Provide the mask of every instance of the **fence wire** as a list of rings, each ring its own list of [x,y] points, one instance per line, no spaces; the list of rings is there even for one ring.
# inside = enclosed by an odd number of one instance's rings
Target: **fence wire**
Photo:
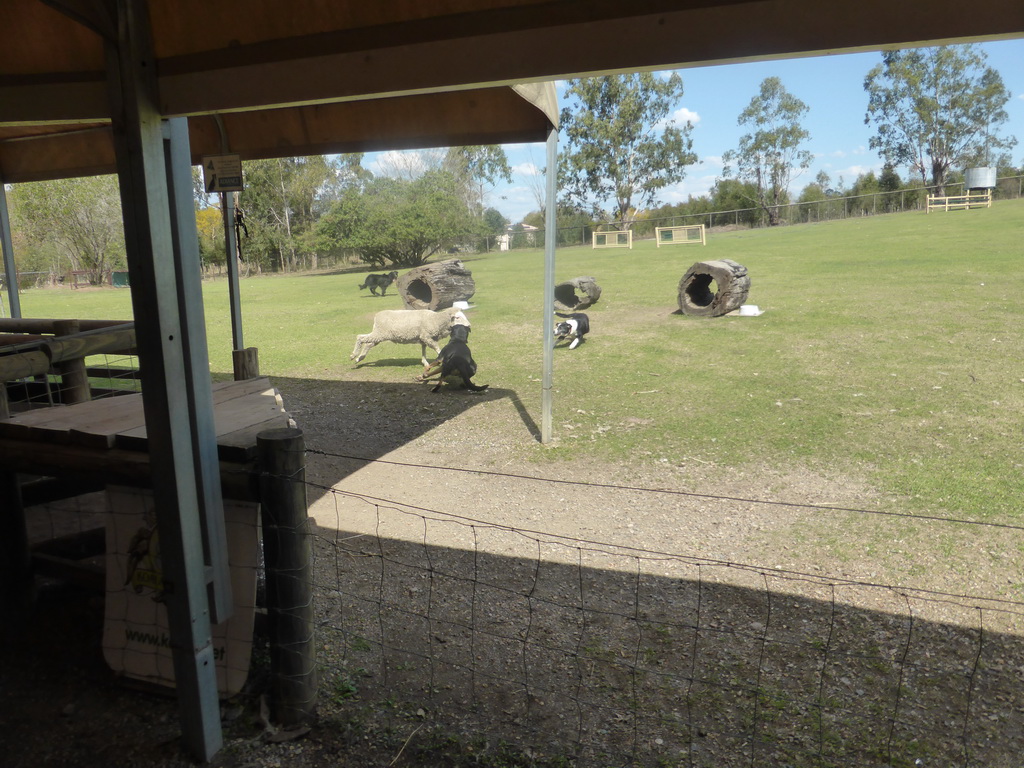
[[[424,717],[454,732],[505,740],[538,757],[562,755],[581,766],[939,765],[948,766],[1012,765],[1024,746],[1024,734],[1009,725],[1024,709],[1024,648],[1015,632],[986,630],[1020,624],[1024,604],[994,596],[973,596],[645,550],[520,528],[309,483],[311,493],[326,494],[334,519],[319,514],[314,536],[314,570],[322,710],[340,715],[365,705],[392,712],[395,719]]]
[[[467,741],[511,744],[537,761],[561,759],[577,766],[935,766],[968,768],[1017,765],[1024,746],[1020,717],[1024,709],[1024,604],[964,577],[962,591],[928,589],[769,565],[647,549],[498,522],[306,481],[308,495],[317,497],[315,525],[310,524],[320,727],[342,728],[370,717],[399,733],[424,724]],[[147,680],[164,675],[168,663],[163,632],[136,627],[129,601],[155,609],[160,584],[142,579],[125,595],[136,532],[152,528],[149,496],[123,500],[87,497],[33,509],[28,517],[31,540],[69,540],[104,524],[107,528],[106,589],[108,614],[103,644],[107,661]],[[255,511],[244,507],[232,512],[232,528],[241,544],[232,555],[234,590],[251,616],[258,582]],[[246,675],[252,632],[224,632],[222,694],[239,689]],[[793,506],[784,501],[715,497],[720,506],[749,514],[750,505]],[[988,525],[983,522],[914,516],[915,525]],[[531,484],[568,481],[503,475],[529,496]],[[1018,540],[1019,526],[990,526]],[[844,509],[854,515],[896,514],[884,511]],[[420,467],[431,473],[471,471]],[[632,488],[655,494],[678,494],[674,491]]]

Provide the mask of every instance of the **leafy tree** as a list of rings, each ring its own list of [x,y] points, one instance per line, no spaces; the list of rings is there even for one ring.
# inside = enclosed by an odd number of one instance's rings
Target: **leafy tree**
[[[486,234],[493,235],[501,234],[509,224],[508,218],[492,207],[485,210],[483,216],[484,229]]]
[[[568,142],[559,162],[559,182],[568,206],[593,205],[595,213],[608,201],[613,201],[612,219],[625,229],[631,223],[630,210],[656,204],[659,191],[684,179],[686,166],[696,162],[696,156],[692,151],[691,122],[679,128],[669,116],[683,95],[683,81],[677,73],[664,80],[648,72],[570,80],[565,96],[578,100],[579,109],[563,108],[560,119],[562,132]]]
[[[795,170],[808,168],[813,157],[809,151],[800,149],[800,144],[809,137],[809,132],[802,128],[799,121],[810,110],[805,103],[787,91],[778,77],[770,77],[762,80],[759,93],[739,116],[737,124],[751,127],[752,131],[741,137],[739,148],[725,153],[722,158],[727,164],[723,176],[728,177],[731,172],[730,163],[736,162],[738,178],[754,185],[756,191],[754,203],[767,215],[769,225],[779,224],[779,206],[785,203]]]
[[[315,268],[317,255],[311,237],[314,226],[325,206],[325,201],[337,195],[334,191],[344,177],[344,170],[352,171],[351,166],[339,168],[338,164],[323,156],[309,156],[249,161],[244,164],[245,189],[239,199],[248,234],[242,246],[243,258],[259,270],[266,268],[276,271],[294,270],[303,267]]]
[[[196,220],[200,259],[205,270],[214,267],[220,268],[226,264],[226,254],[222,211],[219,207],[211,206],[205,206],[196,211]]]
[[[26,232],[26,244],[50,255],[50,271],[63,272],[66,263],[74,271],[86,272],[90,284],[101,285],[107,272],[116,268],[124,268],[126,261],[122,216],[118,184],[116,176],[96,176],[14,185],[11,192],[12,226]]]
[[[731,223],[744,224],[751,226],[757,223],[758,215],[753,206],[757,198],[758,191],[753,183],[736,179],[722,178],[717,180],[710,193],[714,211],[727,212],[720,216],[712,218],[712,224],[726,225]]]
[[[449,148],[440,167],[458,180],[464,188],[464,198],[467,204],[482,212],[487,191],[492,188],[501,180],[512,183],[512,173],[504,148],[496,145],[466,146]]]
[[[986,65],[987,55],[973,44],[923,49],[883,52],[881,63],[870,70],[863,83],[869,100],[864,123],[876,126],[876,135],[870,139],[870,147],[877,150],[893,165],[907,165],[920,176],[922,185],[935,185],[938,194],[944,194],[951,168],[981,161],[992,153],[1008,150],[1017,144],[1014,137],[999,138],[997,129],[1009,119],[1004,108],[1010,97],[999,73]]]
[[[361,190],[354,188],[347,189],[320,220],[316,229],[316,242],[319,248],[357,250],[363,261],[377,268],[388,266],[413,267],[423,264],[432,255],[461,243],[468,238],[482,234],[479,217],[474,217],[462,198],[458,179],[443,171],[429,171],[418,178],[410,180],[380,177],[368,181]]]

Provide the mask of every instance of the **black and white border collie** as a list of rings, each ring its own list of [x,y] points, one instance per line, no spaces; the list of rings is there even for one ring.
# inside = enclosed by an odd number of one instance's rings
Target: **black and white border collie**
[[[584,313],[572,313],[566,314],[555,312],[556,316],[565,319],[555,324],[555,344],[566,339],[572,340],[568,348],[572,350],[584,341],[584,336],[590,331],[589,316]]]

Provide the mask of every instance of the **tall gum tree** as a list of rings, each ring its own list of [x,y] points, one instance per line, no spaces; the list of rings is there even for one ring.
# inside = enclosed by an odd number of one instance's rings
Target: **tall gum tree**
[[[988,55],[973,44],[920,49],[888,51],[882,54],[882,62],[869,71],[863,84],[869,100],[864,124],[875,126],[876,133],[870,140],[870,147],[879,151],[889,164],[909,166],[911,172],[919,175],[923,186],[935,185],[937,194],[943,195],[951,169],[979,162],[989,163],[989,158],[1011,149],[1016,145],[1015,137],[998,137],[998,128],[1009,120],[1004,108],[1011,96],[997,71],[986,65]]]
[[[664,79],[649,72],[570,80],[565,96],[578,106],[563,108],[560,117],[561,131],[567,142],[559,163],[559,178],[564,197],[562,203],[569,206],[592,207],[596,213],[609,201],[613,202],[612,218],[623,228],[628,227],[637,209],[657,204],[657,195],[662,189],[684,179],[686,166],[696,162],[690,135],[694,126],[688,121],[680,127],[671,117],[683,96],[683,80],[676,72]]]
[[[97,285],[103,283],[112,269],[125,268],[125,254],[123,224],[117,179],[114,175],[63,179],[14,185],[10,195],[12,224],[24,232],[29,247],[51,255],[51,273],[60,273],[69,268],[75,272],[84,273],[90,284]],[[22,261],[16,252],[16,260]]]
[[[797,170],[806,170],[810,165],[813,155],[799,146],[811,136],[799,123],[810,109],[806,104],[786,90],[780,78],[771,76],[762,81],[758,95],[754,97],[738,118],[737,124],[751,128],[752,132],[742,135],[738,149],[725,152],[722,158],[726,165],[722,175],[727,179],[732,173],[732,163],[736,163],[736,175],[739,180],[752,184],[755,191],[755,203],[766,215],[772,227],[780,222],[779,206],[785,203],[790,185]]]

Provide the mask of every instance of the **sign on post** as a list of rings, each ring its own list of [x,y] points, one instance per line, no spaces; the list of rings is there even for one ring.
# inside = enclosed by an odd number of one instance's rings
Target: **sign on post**
[[[208,194],[223,192],[242,191],[242,165],[240,155],[236,154],[206,155],[202,158],[205,190]]]

